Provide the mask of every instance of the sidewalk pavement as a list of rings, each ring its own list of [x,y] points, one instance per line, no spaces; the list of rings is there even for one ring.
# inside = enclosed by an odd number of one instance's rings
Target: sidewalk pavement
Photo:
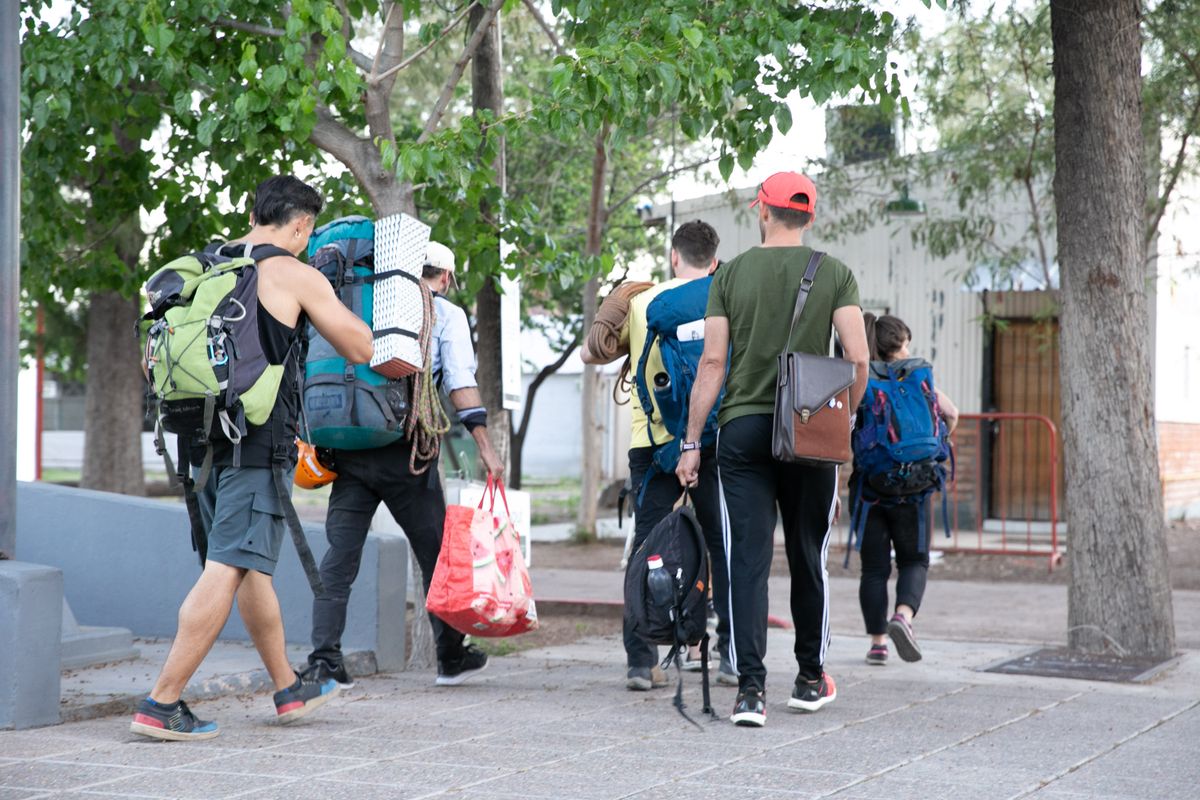
[[[977,667],[1027,650],[1023,645],[924,640],[924,662],[866,667],[859,637],[834,636],[828,668],[838,681],[839,699],[815,715],[792,714],[784,706],[791,682],[790,632],[772,629],[768,638],[768,726],[758,730],[701,718],[698,676],[687,674],[685,699],[701,730],[685,722],[671,706],[672,689],[637,694],[624,689],[619,639],[608,637],[494,659],[486,673],[459,687],[434,689],[429,671],[362,678],[356,688],[292,726],[275,725],[268,693],[196,703],[195,711],[222,724],[220,737],[201,743],[157,743],[130,735],[126,715],[22,732],[0,732],[0,799],[15,800],[115,797],[200,798],[303,798],[513,800],[526,797],[565,800],[684,797],[694,800],[782,800],[786,798],[948,798],[967,799],[1193,798],[1200,773],[1195,744],[1200,738],[1200,656],[1189,654],[1151,685],[1119,685],[976,672]],[[714,686],[714,704],[723,718],[732,708],[734,690]]]
[[[223,642],[185,694],[200,716],[221,723],[222,736],[204,743],[156,743],[129,734],[127,712],[30,731],[0,732],[0,800],[117,797],[208,798],[457,798],[464,800],[659,798],[778,800],[785,798],[1045,798],[1192,798],[1200,775],[1200,592],[1174,592],[1181,659],[1146,684],[1117,684],[985,673],[979,669],[1065,638],[1066,590],[1063,586],[939,581],[934,574],[916,628],[926,655],[922,663],[867,667],[854,578],[830,579],[832,640],[827,667],[838,683],[839,699],[815,715],[794,714],[785,707],[794,674],[790,630],[769,631],[768,726],[761,730],[736,728],[727,722],[735,691],[713,685],[713,699],[720,721],[702,720],[698,731],[671,707],[673,688],[638,694],[623,689],[623,657],[619,637],[605,637],[493,659],[487,673],[460,687],[435,689],[431,671],[363,677],[355,689],[291,727],[274,724],[268,682],[251,646]],[[139,641],[140,660],[64,674],[64,708],[79,717],[119,711],[143,693],[165,657],[166,641]],[[549,615],[559,600],[613,614],[622,583],[619,571],[533,569],[533,581]],[[770,580],[771,613],[789,620],[786,576]],[[685,695],[689,714],[701,721],[699,676],[687,673]],[[374,665],[358,653],[351,670],[365,675]]]

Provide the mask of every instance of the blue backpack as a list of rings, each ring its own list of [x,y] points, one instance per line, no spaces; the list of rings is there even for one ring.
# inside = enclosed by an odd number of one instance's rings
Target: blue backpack
[[[306,425],[305,436],[316,447],[358,450],[385,446],[403,438],[410,401],[409,381],[388,379],[365,364],[349,364],[310,323],[307,329],[308,342],[303,397]],[[350,216],[332,221],[314,231],[308,249],[310,263],[329,279],[341,301],[371,327],[373,319],[373,286],[378,277],[374,272],[374,223],[364,216]]]
[[[867,387],[859,412],[860,423],[852,436],[855,481],[850,524],[850,543],[860,550],[867,517],[872,506],[918,505],[918,549],[925,550],[926,499],[935,491],[941,491],[946,535],[950,534],[945,488],[948,478],[953,476],[953,454],[950,446],[948,428],[940,413],[930,364],[923,359],[907,359],[895,362],[872,362]],[[846,565],[850,561],[847,546]]]
[[[634,382],[640,404],[650,422],[658,419],[677,442],[683,441],[686,433],[691,390],[695,382],[704,345],[703,327],[712,277],[707,276],[664,291],[654,298],[647,307],[647,332],[646,341],[637,363]],[[652,475],[657,471],[672,473],[677,466],[680,454],[679,446],[661,447],[662,442],[654,442],[652,424],[650,430],[651,445],[657,448],[639,495],[639,502]],[[704,426],[700,441],[703,446],[713,445],[717,435],[717,415],[724,392],[723,387]],[[663,371],[651,376],[646,375],[649,353],[657,341],[663,364]]]

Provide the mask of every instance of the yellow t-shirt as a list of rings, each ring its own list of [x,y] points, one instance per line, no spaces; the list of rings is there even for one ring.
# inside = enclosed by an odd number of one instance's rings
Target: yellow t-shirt
[[[631,392],[631,448],[651,447],[651,432],[654,444],[661,444],[675,438],[665,429],[652,392],[651,401],[654,408],[652,426],[648,421],[637,394],[636,381],[638,363],[645,345],[647,334],[647,309],[651,301],[664,291],[685,284],[689,279],[674,278],[650,288],[632,298],[628,315],[621,336],[622,345],[628,343],[630,356],[630,378],[633,385]],[[650,377],[664,369],[659,346],[653,345],[647,358],[646,375]]]

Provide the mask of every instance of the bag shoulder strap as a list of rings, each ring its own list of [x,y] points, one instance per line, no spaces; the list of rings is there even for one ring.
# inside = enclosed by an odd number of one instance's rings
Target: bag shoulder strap
[[[807,300],[825,253],[813,250],[804,275],[801,281],[789,330],[781,355],[786,355],[790,346],[791,339],[796,325],[805,307]]]

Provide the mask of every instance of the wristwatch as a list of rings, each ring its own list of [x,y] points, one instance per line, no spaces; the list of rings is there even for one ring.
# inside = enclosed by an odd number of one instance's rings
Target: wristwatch
[[[685,452],[693,450],[701,450],[701,442],[693,442],[681,441],[680,448],[681,452]]]

